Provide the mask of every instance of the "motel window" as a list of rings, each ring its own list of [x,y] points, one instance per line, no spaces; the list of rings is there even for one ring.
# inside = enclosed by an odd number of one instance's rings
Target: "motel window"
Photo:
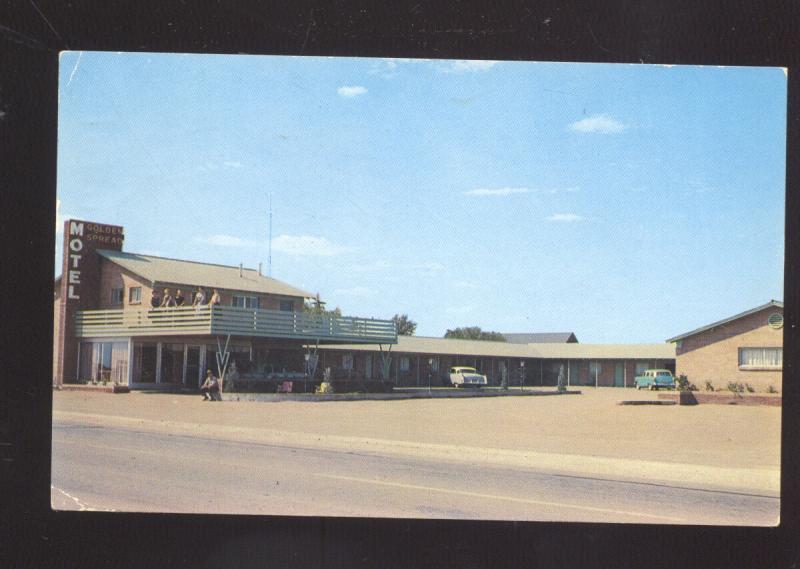
[[[119,305],[123,303],[123,297],[124,291],[123,287],[115,287],[111,289],[111,305]]]
[[[431,372],[438,372],[439,370],[439,358],[431,358],[431,362],[430,366]]]
[[[638,376],[643,374],[646,370],[650,368],[649,363],[645,361],[645,362],[640,361],[635,363],[635,375]]]
[[[259,309],[259,298],[255,296],[232,295],[232,307],[251,309]]]
[[[79,369],[80,379],[86,381],[100,381],[125,383],[127,379],[128,359],[128,342],[82,342],[80,346],[80,356]]]
[[[405,372],[409,371],[410,367],[410,358],[407,356],[402,356],[400,359],[400,371]]]
[[[746,367],[778,369],[782,369],[782,348],[739,348],[739,367]]]
[[[282,311],[286,311],[293,312],[294,310],[294,301],[285,300],[281,300],[280,303],[280,310]]]
[[[600,362],[593,361],[595,362],[590,362],[589,367],[590,378],[593,379],[598,376],[602,373],[602,368]]]
[[[342,358],[342,365],[343,369],[348,370],[352,370],[353,368],[353,355],[351,354],[344,354]]]
[[[129,304],[137,304],[141,303],[141,287],[131,287],[129,290]]]

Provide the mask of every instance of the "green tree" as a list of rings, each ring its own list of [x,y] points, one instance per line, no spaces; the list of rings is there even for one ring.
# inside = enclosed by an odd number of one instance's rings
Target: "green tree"
[[[452,330],[448,329],[443,337],[447,338],[456,339],[481,340],[488,341],[507,342],[506,338],[500,333],[491,331],[484,331],[478,326],[457,328]]]
[[[414,334],[418,324],[412,320],[410,320],[406,314],[396,314],[391,318],[395,325],[398,335],[410,336]]]

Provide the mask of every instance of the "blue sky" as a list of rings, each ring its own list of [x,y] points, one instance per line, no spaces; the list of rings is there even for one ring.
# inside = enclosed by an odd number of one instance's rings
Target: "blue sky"
[[[786,76],[782,69],[388,59],[69,52],[62,54],[59,85],[58,222],[70,217],[125,226],[127,251],[255,268],[268,257],[268,195],[273,203],[272,276],[316,293],[346,314],[382,318],[405,312],[418,323],[418,335],[440,336],[450,327],[475,325],[501,332],[574,332],[583,343],[656,342],[783,296]],[[62,227],[58,223],[55,272],[60,274]]]

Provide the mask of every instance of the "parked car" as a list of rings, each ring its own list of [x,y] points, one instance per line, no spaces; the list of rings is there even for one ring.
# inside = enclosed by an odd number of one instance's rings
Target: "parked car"
[[[645,370],[642,374],[635,377],[634,384],[637,389],[647,388],[651,390],[656,390],[660,388],[666,388],[673,389],[676,387],[675,380],[671,371],[664,369],[653,369],[649,370]]]
[[[487,377],[484,375],[479,373],[476,369],[472,367],[457,366],[450,368],[450,382],[453,387],[472,386],[479,387],[483,385],[487,385]]]

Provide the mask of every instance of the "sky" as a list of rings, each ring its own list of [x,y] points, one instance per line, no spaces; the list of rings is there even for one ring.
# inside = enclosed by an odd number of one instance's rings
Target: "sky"
[[[574,332],[581,343],[654,343],[783,297],[786,113],[787,74],[781,68],[764,68],[349,58],[64,52],[60,59],[57,205],[55,274],[60,274],[63,219],[72,218],[125,226],[125,251],[169,257],[268,270],[270,195],[272,202],[272,276],[313,293],[352,316],[387,318],[402,312],[418,323],[417,335],[442,336],[447,329],[471,325],[498,332]]]

